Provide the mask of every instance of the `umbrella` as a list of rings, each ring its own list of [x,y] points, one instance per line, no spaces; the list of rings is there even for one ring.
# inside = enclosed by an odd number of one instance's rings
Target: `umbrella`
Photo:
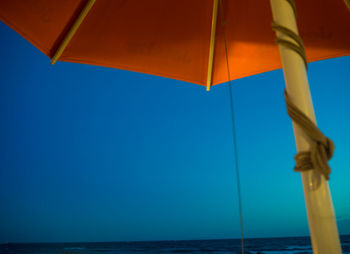
[[[280,68],[279,54],[275,45],[273,32],[270,25],[272,19],[269,4],[263,1],[223,1],[220,6],[219,1],[180,0],[172,2],[156,0],[148,1],[108,1],[104,0],[76,1],[31,1],[1,1],[0,6],[0,18],[52,59],[52,64],[58,60],[99,65],[141,72],[173,78],[207,86],[207,87],[250,75]],[[328,1],[320,2],[308,1],[298,3],[300,30],[306,46],[308,61],[312,61],[349,54],[350,36],[345,33],[349,25],[350,17],[342,1]],[[287,97],[288,112],[293,115],[293,105],[297,105],[311,120],[315,122],[305,69],[303,44],[292,34],[297,34],[295,19],[295,10],[293,2],[285,0],[273,0],[271,3],[285,75],[288,93]],[[333,209],[326,180],[328,173],[323,176],[314,171],[306,171],[302,173],[306,203],[314,251],[318,253],[339,253],[340,249]],[[311,145],[317,145],[313,151],[320,150],[318,154],[327,153],[317,159],[321,161],[331,156],[331,142],[320,134],[311,140],[299,126],[298,117],[293,117],[298,151],[308,151]],[[328,168],[321,162],[319,166],[327,172]],[[314,125],[309,134],[317,132]],[[301,122],[308,121],[302,118]]]

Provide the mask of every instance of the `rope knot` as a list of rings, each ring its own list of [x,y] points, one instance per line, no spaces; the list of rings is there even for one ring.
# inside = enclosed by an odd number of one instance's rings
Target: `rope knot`
[[[296,165],[294,169],[295,171],[300,172],[315,169],[320,173],[324,175],[327,180],[329,180],[329,175],[331,171],[330,166],[329,168],[328,162],[332,157],[334,150],[334,143],[328,138],[326,138],[326,144],[322,142],[317,141],[312,142],[310,151],[304,152],[299,152],[295,157]]]
[[[303,151],[298,153],[295,157],[296,165],[294,171],[301,172],[314,169],[321,173],[328,181],[331,170],[328,164],[328,160],[332,158],[334,151],[335,147],[333,142],[321,132],[313,122],[291,102],[286,92],[285,93],[285,98],[287,107],[287,111],[289,115],[295,123],[299,125],[311,141],[310,151]]]

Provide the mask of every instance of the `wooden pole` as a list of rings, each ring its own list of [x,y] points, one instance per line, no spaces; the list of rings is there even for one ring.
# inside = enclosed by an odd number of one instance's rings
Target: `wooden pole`
[[[332,201],[328,184],[324,177],[314,170],[310,170],[301,173],[309,226],[313,250],[316,254],[337,254],[342,253],[340,243]],[[280,54],[282,62],[287,92],[293,103],[315,123],[316,121],[311,98],[306,71],[303,59],[294,51],[282,45],[279,45]],[[294,11],[290,3],[285,0],[270,0],[274,21],[280,25],[290,29],[298,34]],[[310,141],[300,128],[293,122],[296,145],[298,151],[308,151],[310,148]],[[286,36],[277,31],[277,36],[283,39],[291,40]]]

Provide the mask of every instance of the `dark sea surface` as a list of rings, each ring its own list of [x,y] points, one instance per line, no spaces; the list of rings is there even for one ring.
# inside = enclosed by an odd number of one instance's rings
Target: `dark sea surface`
[[[204,240],[182,241],[168,241],[136,242],[115,242],[83,243],[34,243],[30,244],[10,243],[0,245],[0,253],[11,253],[42,254],[46,253],[69,254],[116,253],[136,254],[137,253],[162,253],[166,254],[175,253],[218,253],[222,254],[227,253],[241,253],[240,239],[233,239],[231,240]],[[297,254],[312,253],[310,239],[307,237],[292,237],[288,238],[271,238],[245,239],[245,254],[278,254],[282,253],[291,254]],[[350,254],[350,235],[341,237],[342,246],[344,254]]]

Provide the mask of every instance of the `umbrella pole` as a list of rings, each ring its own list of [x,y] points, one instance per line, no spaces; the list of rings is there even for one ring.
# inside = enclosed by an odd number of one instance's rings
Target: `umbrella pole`
[[[324,177],[314,170],[301,172],[306,208],[312,245],[314,253],[331,254],[342,253],[340,243],[332,201],[328,184]],[[303,60],[298,53],[279,44],[280,53],[283,69],[287,92],[291,100],[295,105],[315,123],[316,122],[308,82],[305,65]],[[291,2],[286,0],[270,0],[272,11],[274,21],[279,24],[290,29],[298,34],[294,11]],[[299,127],[293,121],[293,126],[297,151],[308,151],[310,148],[310,141]],[[286,36],[277,31],[277,36],[286,40],[291,40]]]

